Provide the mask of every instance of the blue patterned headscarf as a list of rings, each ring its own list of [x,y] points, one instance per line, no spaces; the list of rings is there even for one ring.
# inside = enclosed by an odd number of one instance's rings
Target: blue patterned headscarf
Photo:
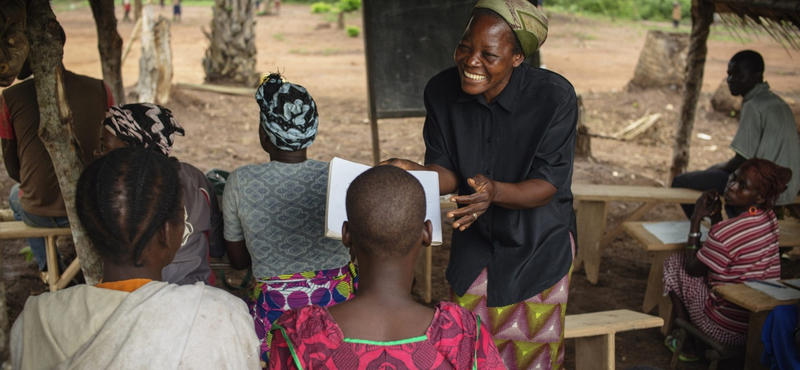
[[[263,77],[255,95],[260,109],[260,124],[264,129],[270,140],[277,148],[287,151],[296,151],[310,146],[316,136],[318,124],[318,116],[315,102],[306,89],[302,86],[283,81],[282,76],[276,72]]]

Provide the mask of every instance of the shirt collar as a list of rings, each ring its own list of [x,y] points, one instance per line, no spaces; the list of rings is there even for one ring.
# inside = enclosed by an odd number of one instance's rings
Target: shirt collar
[[[519,94],[515,93],[517,92],[523,81],[525,73],[521,69],[524,67],[520,66],[513,69],[508,83],[501,93],[493,101],[508,111],[512,112],[517,103]],[[456,100],[457,103],[465,102],[476,99],[483,104],[487,105],[483,97],[479,95],[471,95],[466,93],[462,90],[459,96]]]
[[[765,91],[769,91],[769,86],[767,82],[762,82],[764,83],[759,83],[755,85],[752,89],[743,96],[743,101],[746,101],[761,93]]]

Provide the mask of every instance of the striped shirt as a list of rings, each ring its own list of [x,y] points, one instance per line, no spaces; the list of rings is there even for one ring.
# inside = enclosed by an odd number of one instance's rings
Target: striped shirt
[[[707,241],[697,254],[697,258],[711,269],[708,274],[708,282],[711,287],[744,282],[751,279],[776,279],[780,277],[779,240],[778,242],[779,229],[775,213],[771,211],[760,211],[753,216],[746,212],[734,218],[718,223],[710,230]],[[705,313],[723,328],[736,332],[747,333],[749,315],[748,311],[727,301],[712,291],[705,302]]]

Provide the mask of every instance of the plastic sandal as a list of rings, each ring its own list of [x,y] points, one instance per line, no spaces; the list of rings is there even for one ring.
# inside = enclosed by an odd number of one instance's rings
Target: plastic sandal
[[[670,335],[665,338],[664,344],[670,351],[674,353],[677,347],[677,339]],[[683,362],[695,362],[699,361],[699,357],[696,355],[688,354],[682,351],[679,355],[679,360]]]

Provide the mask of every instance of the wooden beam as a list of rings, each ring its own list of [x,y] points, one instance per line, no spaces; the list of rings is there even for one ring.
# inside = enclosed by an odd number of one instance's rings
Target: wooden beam
[[[675,141],[672,165],[670,169],[670,182],[678,175],[684,172],[688,166],[691,135],[694,125],[696,109],[701,90],[707,53],[707,42],[710,26],[713,21],[714,4],[706,0],[692,0],[692,29],[687,60],[687,69],[684,84],[683,97],[678,130]]]

